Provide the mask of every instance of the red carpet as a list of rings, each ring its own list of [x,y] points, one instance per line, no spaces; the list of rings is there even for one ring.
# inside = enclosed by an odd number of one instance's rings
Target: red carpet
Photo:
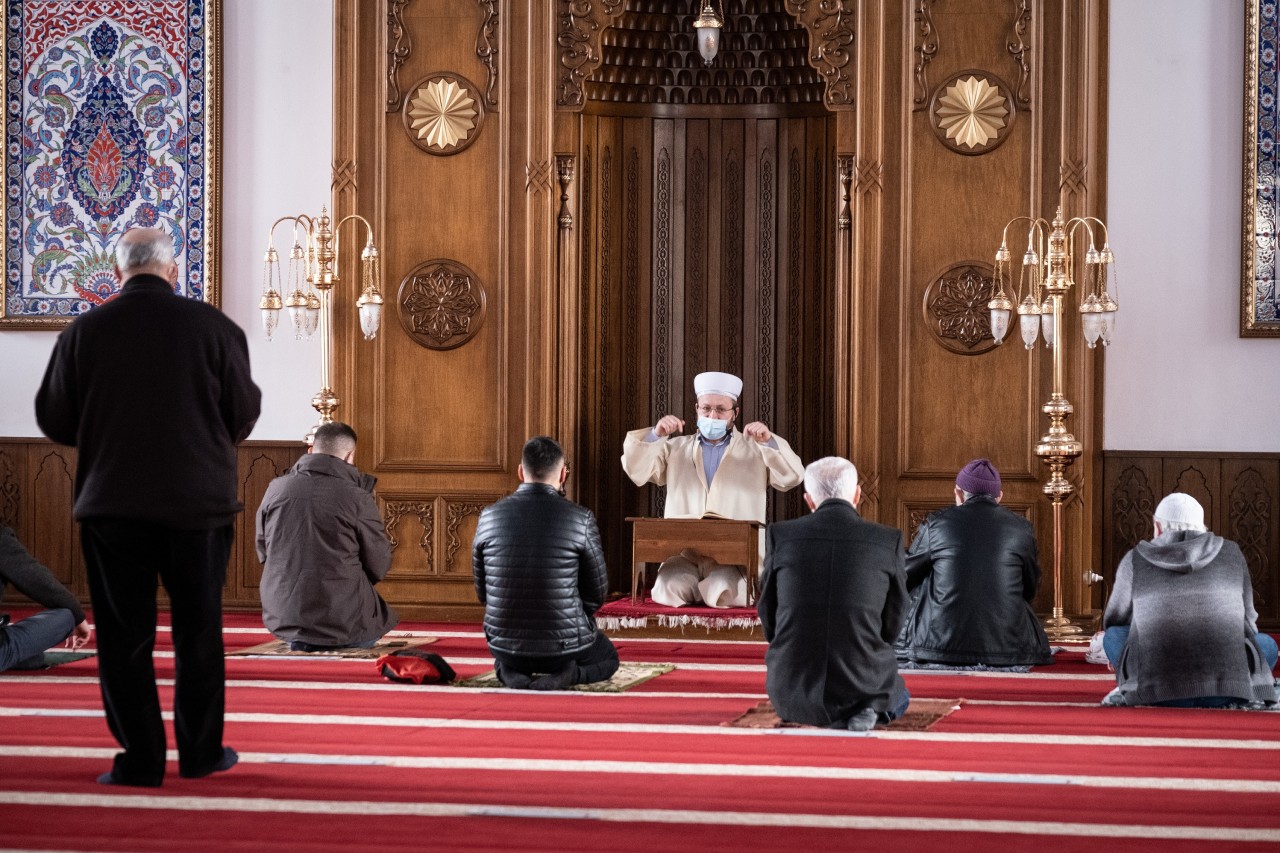
[[[677,669],[623,694],[537,693],[391,684],[367,660],[228,658],[227,741],[242,753],[239,766],[201,781],[170,778],[162,789],[109,788],[93,783],[117,749],[102,718],[93,658],[41,672],[0,674],[0,844],[9,849],[182,851],[521,850],[888,850],[1127,850],[1154,851],[1275,849],[1280,837],[1280,713],[1098,707],[1097,702],[1113,684],[1105,668],[1086,664],[1071,653],[1028,674],[908,672],[905,677],[914,697],[965,698],[963,706],[925,731],[877,731],[864,736],[821,730],[736,730],[718,725],[764,700],[763,642],[718,642],[702,633],[682,640],[623,639],[617,643],[624,661],[676,663]],[[465,677],[493,667],[476,625],[413,625],[406,628],[440,637],[433,647]],[[255,617],[228,617],[227,648],[249,647],[269,638]],[[162,680],[174,675],[167,633],[161,633],[156,665]],[[162,702],[171,708],[172,684],[162,684]]]

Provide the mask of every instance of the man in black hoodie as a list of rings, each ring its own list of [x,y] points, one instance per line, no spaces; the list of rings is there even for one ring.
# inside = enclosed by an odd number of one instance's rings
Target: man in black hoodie
[[[100,683],[108,725],[123,749],[99,783],[156,787],[165,775],[166,739],[152,658],[157,624],[157,582],[163,583],[169,599],[176,668],[174,722],[181,777],[198,778],[233,766],[237,753],[222,744],[226,685],[221,620],[222,589],[234,536],[234,518],[243,508],[237,496],[236,443],[248,436],[260,412],[260,391],[251,379],[246,338],[238,326],[215,307],[174,293],[178,272],[171,236],[154,228],[126,231],[115,248],[116,274],[123,286],[117,296],[75,320],[58,338],[36,400],[36,421],[49,439],[78,449],[73,515],[78,520],[96,626]]]

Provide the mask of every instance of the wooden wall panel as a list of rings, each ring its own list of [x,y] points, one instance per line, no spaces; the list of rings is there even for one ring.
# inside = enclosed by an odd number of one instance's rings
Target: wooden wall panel
[[[1280,628],[1280,576],[1275,563],[1280,546],[1280,458],[1273,454],[1107,451],[1103,456],[1104,519],[1101,533],[1105,554],[1100,571],[1109,590],[1121,558],[1139,541],[1151,538],[1154,509],[1165,495],[1178,490],[1194,496],[1204,507],[1207,527],[1240,545],[1249,565],[1260,626],[1273,630]],[[1097,607],[1103,605],[1101,589],[1095,595]]]
[[[26,547],[87,606],[90,598],[79,539],[79,527],[72,518],[76,450],[41,439],[0,438],[0,506],[7,508],[2,522],[13,528]],[[258,583],[262,573],[254,547],[256,513],[269,481],[291,467],[305,447],[299,442],[250,442],[243,443],[237,448],[238,494],[246,509],[235,519],[235,535],[224,591],[224,606],[229,610],[259,610]]]

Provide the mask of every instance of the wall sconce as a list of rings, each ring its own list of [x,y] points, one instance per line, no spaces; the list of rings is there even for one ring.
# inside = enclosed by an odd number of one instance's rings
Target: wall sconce
[[[366,340],[375,338],[379,330],[383,300],[380,290],[380,261],[370,224],[358,214],[347,215],[334,227],[326,207],[317,217],[301,214],[279,218],[269,229],[260,306],[265,337],[270,341],[278,325],[282,307],[287,310],[297,340],[308,339],[319,329],[321,341],[322,387],[312,399],[312,405],[321,415],[318,425],[334,421],[333,414],[340,402],[331,386],[333,333],[331,304],[332,292],[339,281],[339,230],[349,220],[360,220],[366,227],[366,242],[361,254],[362,270],[361,292],[356,302],[361,330]],[[293,222],[294,242],[290,251],[287,283],[281,280],[279,255],[273,244],[273,234],[279,223]],[[305,439],[310,445],[315,431],[314,426]],[[282,299],[281,292],[286,288],[290,294]]]
[[[704,65],[711,65],[718,52],[723,21],[716,13],[712,5],[712,0],[703,0],[703,4],[699,17],[692,23],[696,30],[698,50],[704,61]]]

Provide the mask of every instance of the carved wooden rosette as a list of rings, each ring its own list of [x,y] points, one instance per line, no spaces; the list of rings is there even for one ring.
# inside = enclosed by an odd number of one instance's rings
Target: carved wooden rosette
[[[485,317],[487,302],[486,289],[476,274],[460,262],[447,259],[434,259],[420,264],[408,273],[400,284],[397,297],[398,315],[402,329],[410,338],[423,347],[435,350],[449,350],[463,345],[477,334]]]
[[[402,112],[402,123],[406,133],[415,146],[429,154],[443,156],[456,154],[468,148],[479,136],[485,115],[481,92],[469,79],[451,72],[431,72],[409,88]]]
[[[925,324],[938,344],[951,351],[963,355],[977,355],[991,350],[997,345],[991,333],[988,302],[994,295],[994,273],[991,266],[980,262],[968,261],[954,265],[935,278],[925,289],[922,305]]]
[[[966,155],[981,155],[994,150],[1008,138],[1016,116],[1016,109],[1010,88],[999,78],[981,70],[965,70],[953,74],[937,87],[930,102],[929,109],[930,124],[939,142],[952,151]]]

